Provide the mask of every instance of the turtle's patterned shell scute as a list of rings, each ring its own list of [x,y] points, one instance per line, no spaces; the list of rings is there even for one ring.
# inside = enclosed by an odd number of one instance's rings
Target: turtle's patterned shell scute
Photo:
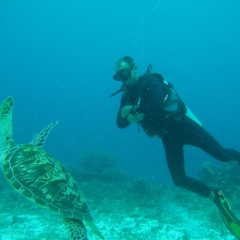
[[[66,217],[92,221],[92,217],[85,201],[75,181],[72,177],[61,164],[60,162],[40,147],[28,144],[24,145],[19,145],[10,149],[6,154],[3,163],[3,171],[6,178],[17,191],[25,197],[42,206],[61,213]]]

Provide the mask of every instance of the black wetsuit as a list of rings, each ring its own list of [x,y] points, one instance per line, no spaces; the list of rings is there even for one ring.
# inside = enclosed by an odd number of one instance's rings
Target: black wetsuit
[[[135,105],[139,100],[141,98],[137,112],[146,114],[145,115],[144,119],[139,123],[148,135],[152,136],[156,135],[161,137],[165,150],[168,167],[172,178],[175,185],[179,186],[206,197],[210,196],[211,189],[203,183],[195,179],[186,176],[184,165],[184,153],[183,149],[184,145],[192,145],[201,149],[213,157],[223,162],[235,160],[240,161],[240,152],[232,149],[227,149],[222,147],[204,128],[184,114],[180,117],[176,118],[167,114],[164,109],[164,100],[165,96],[162,83],[157,78],[152,75],[143,75],[134,87],[123,92],[121,103],[117,118],[117,124],[119,128],[127,128],[131,123],[125,118],[121,118],[121,108],[127,105]]]

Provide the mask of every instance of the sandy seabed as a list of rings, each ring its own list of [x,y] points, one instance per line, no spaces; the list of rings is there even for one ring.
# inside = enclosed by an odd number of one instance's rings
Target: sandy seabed
[[[106,240],[213,240],[234,240],[236,239],[228,230],[222,221],[217,208],[209,199],[205,199],[197,195],[176,187],[171,187],[150,183],[141,179],[132,179],[128,181],[107,183],[95,180],[85,181],[79,184],[87,200],[89,206],[95,219],[95,223],[104,236]],[[69,234],[59,214],[50,211],[40,207],[23,198],[8,185],[5,182],[1,190],[0,207],[0,240],[57,240],[70,239]],[[88,232],[89,240],[99,239],[87,226]]]

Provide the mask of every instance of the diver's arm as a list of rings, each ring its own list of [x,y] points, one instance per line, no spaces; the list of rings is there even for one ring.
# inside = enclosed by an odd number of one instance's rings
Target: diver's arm
[[[119,110],[118,116],[117,119],[117,124],[119,128],[124,128],[130,125],[130,123],[134,122],[138,122],[142,120],[145,116],[143,113],[137,113],[139,112],[133,113],[131,113],[133,106],[134,105],[127,105],[129,106],[125,106]]]
[[[116,122],[118,127],[122,129],[123,128],[129,127],[128,126],[132,123],[128,121],[126,117],[124,118],[121,117],[121,111],[120,108],[118,113]]]
[[[120,107],[118,112],[116,122],[118,127],[122,129],[123,128],[129,127],[128,126],[132,123],[127,120],[127,117],[130,111],[131,106],[126,106],[126,104],[127,100],[123,97],[125,96],[123,94],[121,101]],[[125,108],[125,112],[124,110]]]

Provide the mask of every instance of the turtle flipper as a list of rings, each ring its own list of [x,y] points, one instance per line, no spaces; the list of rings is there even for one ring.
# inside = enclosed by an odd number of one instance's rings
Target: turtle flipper
[[[10,96],[6,98],[0,107],[0,136],[1,136],[0,140],[0,144],[1,150],[9,147],[9,143],[11,142],[12,138],[12,114],[13,104],[13,100],[11,96]]]
[[[98,229],[94,222],[92,221],[86,221],[86,223],[96,235],[98,235],[99,238],[103,240],[104,240],[104,238],[101,233]]]
[[[65,225],[66,225],[70,233],[72,239],[75,240],[88,240],[87,233],[87,231],[85,227],[83,222],[80,220],[73,218],[64,218]]]
[[[11,96],[10,96],[6,98],[0,107],[0,119],[3,120],[8,117],[11,116],[12,116],[12,114],[13,100]]]
[[[43,129],[29,144],[41,147],[43,147],[44,144],[47,137],[54,126],[58,124],[58,121],[55,122],[50,124]]]

